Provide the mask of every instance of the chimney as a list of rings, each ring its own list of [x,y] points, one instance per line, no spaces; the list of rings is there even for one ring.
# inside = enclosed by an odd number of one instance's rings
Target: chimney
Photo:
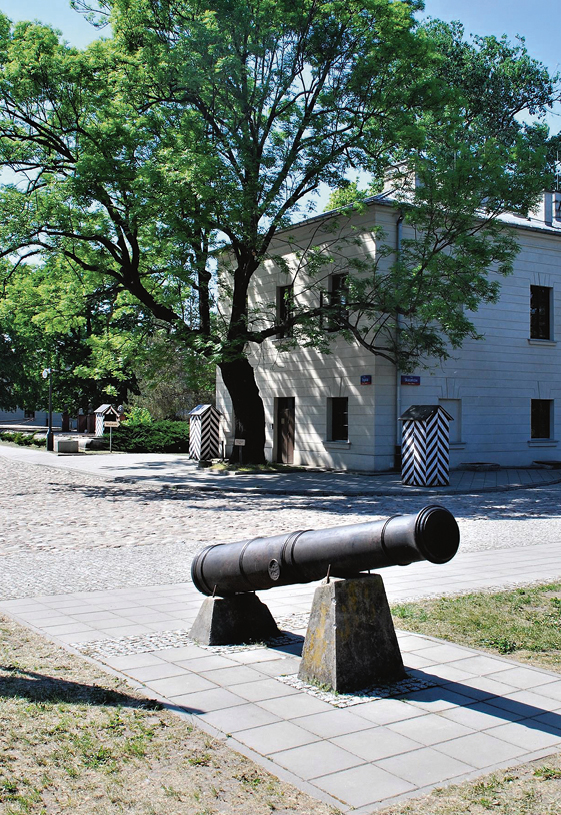
[[[543,220],[546,225],[561,227],[561,191],[545,191],[543,194]],[[538,206],[536,214],[540,213],[541,208]]]

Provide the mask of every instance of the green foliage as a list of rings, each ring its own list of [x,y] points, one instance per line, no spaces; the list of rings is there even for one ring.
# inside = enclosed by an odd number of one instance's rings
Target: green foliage
[[[144,358],[137,364],[138,384],[139,393],[128,398],[128,405],[147,409],[154,419],[181,419],[198,404],[215,404],[216,367],[211,361],[189,349],[181,346],[174,337],[159,331],[151,337],[145,348]]]
[[[243,0],[202,4],[193,1],[101,0],[101,11],[109,16],[114,37],[78,50],[65,45],[47,25],[0,22],[0,165],[17,183],[5,183],[0,198],[0,233],[6,290],[30,262],[39,261],[21,303],[40,298],[21,320],[17,295],[0,315],[0,352],[10,374],[0,380],[0,400],[22,402],[25,380],[40,388],[35,377],[20,377],[14,386],[14,348],[29,349],[28,371],[37,371],[40,354],[71,368],[74,404],[85,400],[85,382],[93,379],[99,392],[113,395],[135,388],[136,360],[142,363],[153,335],[165,325],[173,347],[218,365],[232,397],[235,414],[246,431],[245,457],[258,463],[263,460],[264,414],[247,351],[283,331],[289,346],[311,345],[327,352],[336,333],[406,368],[443,356],[476,333],[469,314],[498,296],[498,282],[487,273],[509,274],[517,247],[499,227],[496,219],[504,211],[527,212],[544,182],[548,158],[547,131],[541,125],[521,125],[519,113],[540,116],[554,97],[551,78],[523,47],[490,37],[465,40],[460,25],[430,22],[420,27],[414,19],[421,0],[269,1],[252,6]],[[310,195],[327,183],[348,215],[364,195],[348,173],[365,172],[376,190],[391,168],[396,183],[395,196],[409,230],[397,259],[392,235],[373,261],[356,252],[347,260],[354,229],[328,221],[325,232],[303,248],[284,230],[294,218],[311,213]],[[288,282],[304,280],[302,296],[295,290],[291,311],[280,325],[275,306],[259,295],[260,281],[280,254],[279,246],[294,249],[297,268],[285,261]],[[327,276],[343,262],[349,273],[345,309],[334,307],[326,287]],[[223,261],[218,279],[215,270],[218,256]]]
[[[20,432],[0,431],[0,440],[17,444],[21,446],[31,446],[42,447],[46,446],[46,438],[42,437],[37,437],[34,435],[27,433]]]
[[[94,406],[111,393],[116,400],[125,401],[128,393],[136,387],[133,366],[138,349],[142,347],[141,329],[137,327],[138,309],[131,304],[130,297],[110,291],[96,275],[90,274],[79,275],[71,265],[53,257],[40,266],[24,264],[7,276],[0,304],[0,325],[4,332],[4,347],[18,362],[9,372],[11,402],[32,409],[44,408],[48,401],[48,381],[40,376],[45,367],[53,367],[53,397],[55,410],[87,411],[90,404]],[[4,398],[2,407],[8,407]]]
[[[133,406],[126,409],[125,418],[121,421],[121,426],[133,428],[140,426],[152,425],[152,417],[148,409],[135,406]]]
[[[136,422],[132,424],[124,423],[118,428],[114,429],[112,433],[112,448],[118,451],[136,453],[148,452],[153,453],[184,453],[189,451],[189,426],[188,422],[163,420],[150,423]],[[105,433],[104,438],[107,448],[109,445],[109,433]]]
[[[326,206],[324,211],[328,211],[351,206],[355,209],[359,211],[360,204],[368,195],[368,191],[360,188],[357,181],[353,182],[347,181],[343,183],[335,190],[331,192]]]

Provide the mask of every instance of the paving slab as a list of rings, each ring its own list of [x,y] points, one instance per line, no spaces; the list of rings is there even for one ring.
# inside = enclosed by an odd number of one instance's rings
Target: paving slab
[[[127,634],[131,599],[119,609],[120,590],[51,597],[54,617],[42,617],[44,601],[0,601],[0,612],[9,613],[26,624],[124,674],[145,688],[146,693],[194,716],[202,725],[230,735],[231,746],[247,751],[271,771],[288,772],[296,783],[320,797],[331,796],[344,811],[356,806],[367,812],[416,791],[425,792],[433,786],[460,781],[504,764],[524,762],[538,751],[553,752],[561,747],[561,681],[558,675],[416,634],[397,632],[406,667],[432,686],[394,698],[367,697],[344,708],[336,708],[344,694],[330,698],[287,685],[284,677],[297,673],[303,637],[297,636],[287,645],[216,647],[201,646],[189,641],[187,618],[193,618],[199,599],[192,584],[178,586],[170,618],[188,602],[183,630]],[[291,588],[287,587],[264,594],[274,613],[290,608]],[[154,599],[162,596],[162,586],[146,587],[136,593],[135,608],[153,609]],[[82,616],[76,600],[89,609],[91,630],[68,634],[66,629]],[[309,609],[314,589],[313,584],[295,591],[297,601]],[[106,605],[123,625],[106,629],[101,609]],[[417,667],[421,655],[427,655],[425,667]],[[294,619],[302,631],[301,611]]]
[[[96,554],[76,556],[77,577],[70,576],[72,557],[38,557],[32,570],[23,562],[18,593],[0,594],[0,611],[139,683],[146,693],[191,716],[203,726],[229,737],[229,743],[273,771],[347,811],[354,806],[364,814],[408,795],[482,774],[509,763],[516,764],[561,748],[561,680],[558,675],[470,649],[405,632],[397,632],[407,669],[428,687],[393,697],[334,698],[287,684],[298,671],[302,642],[315,584],[274,589],[262,596],[288,635],[285,644],[210,648],[193,643],[187,634],[202,600],[187,577],[189,549],[151,545],[133,548],[131,566],[119,573],[120,550],[104,560]],[[232,493],[247,494],[252,503],[263,490],[324,497],[348,495],[410,495],[394,474],[361,475],[330,473],[306,473],[268,477],[216,476],[197,469],[183,457],[128,458],[117,456],[52,457],[30,451],[42,465],[76,473],[83,471],[116,483],[157,486],[159,490],[215,490],[218,481]],[[465,551],[444,567],[423,563],[383,570],[389,602],[404,602],[419,597],[522,584],[561,576],[561,556],[557,539],[537,536],[530,545],[510,543],[508,549]],[[513,470],[492,474],[456,473],[449,491],[469,496],[461,506],[477,520],[486,514],[478,498],[471,499],[470,491],[552,484],[560,479],[556,471]],[[183,557],[183,569],[162,580],[161,559]],[[525,495],[517,524],[522,531],[529,528],[523,523],[540,509]],[[164,492],[155,490],[141,500],[159,501]],[[419,506],[436,493],[419,490]],[[552,491],[547,506],[560,505]],[[142,562],[145,572],[137,577],[135,569]],[[507,508],[514,517],[518,503]],[[376,502],[368,501],[365,516]]]

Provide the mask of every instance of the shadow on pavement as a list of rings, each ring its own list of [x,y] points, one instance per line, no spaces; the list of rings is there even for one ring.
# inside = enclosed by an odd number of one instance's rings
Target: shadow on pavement
[[[25,670],[12,665],[0,666],[0,671],[4,671],[7,675],[0,675],[0,698],[21,698],[35,703],[54,702],[60,702],[96,706],[131,707],[141,709],[157,710],[162,709],[162,705],[158,702],[148,699],[141,699],[95,685],[83,684],[64,679]]]
[[[450,510],[458,519],[503,520],[525,520],[529,518],[549,519],[559,517],[559,499],[561,495],[561,485],[552,485],[517,491],[475,495],[446,495],[430,494],[371,496],[325,495],[281,495],[264,493],[208,491],[203,488],[176,488],[164,485],[159,486],[120,482],[116,484],[84,485],[76,484],[52,485],[52,492],[62,494],[74,493],[85,498],[94,497],[141,502],[180,502],[187,507],[198,508],[204,501],[206,509],[235,514],[250,509],[265,513],[275,513],[284,509],[284,502],[290,500],[290,509],[311,509],[328,517],[341,518],[348,514],[363,515],[369,518],[395,514],[415,513],[428,504],[438,503]]]

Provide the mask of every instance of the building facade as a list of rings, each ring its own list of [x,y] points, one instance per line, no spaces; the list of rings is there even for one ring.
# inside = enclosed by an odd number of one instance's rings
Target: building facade
[[[484,304],[470,317],[482,339],[469,339],[445,361],[404,375],[393,364],[336,335],[328,355],[311,348],[287,348],[283,336],[268,341],[253,351],[250,359],[265,406],[267,435],[266,456],[273,461],[360,471],[381,471],[394,468],[401,430],[400,415],[413,404],[441,405],[452,417],[450,467],[477,462],[495,463],[505,467],[529,466],[535,461],[561,460],[558,437],[561,432],[561,193],[545,193],[542,206],[527,219],[507,215],[504,220],[520,246],[511,277],[500,278],[501,292],[498,304]],[[292,228],[290,250],[282,235],[274,249],[283,262],[268,261],[263,274],[257,277],[251,297],[259,309],[275,308],[280,315],[292,291],[306,297],[307,277],[294,250],[294,239],[304,248],[313,240],[325,214]],[[365,211],[352,217],[354,238],[345,251],[374,257],[377,249],[376,227],[384,231],[386,244],[398,233],[398,212],[386,197],[371,198]],[[235,435],[235,419],[226,389],[218,381],[217,406],[223,415],[222,432],[226,451],[231,450]],[[326,285],[335,299],[344,274],[344,257]]]

